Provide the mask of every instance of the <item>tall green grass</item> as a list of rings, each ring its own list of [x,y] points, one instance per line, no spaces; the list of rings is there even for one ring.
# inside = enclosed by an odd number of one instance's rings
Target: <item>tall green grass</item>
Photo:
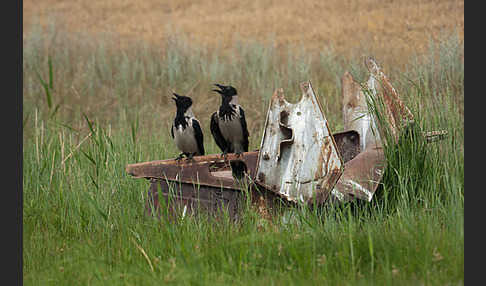
[[[343,59],[328,49],[317,55],[309,55],[302,52],[276,50],[273,46],[240,42],[227,54],[194,46],[182,34],[169,38],[165,47],[152,47],[137,44],[118,50],[114,38],[93,38],[65,33],[57,26],[47,31],[35,30],[24,38],[23,85],[24,101],[23,200],[23,271],[25,284],[80,285],[100,284],[133,285],[187,284],[196,285],[293,285],[297,284],[342,285],[424,285],[464,284],[464,130],[463,126],[464,78],[463,45],[453,36],[431,43],[430,53],[412,58],[407,70],[392,72],[389,76],[416,117],[416,126],[422,130],[445,129],[450,133],[446,140],[425,145],[420,137],[410,136],[397,146],[386,145],[387,165],[383,179],[371,203],[357,202],[314,210],[303,208],[287,209],[284,215],[271,221],[262,220],[250,205],[239,224],[224,220],[214,223],[190,217],[172,222],[147,217],[144,210],[148,184],[147,180],[130,178],[124,171],[126,164],[175,157],[178,153],[171,141],[168,130],[175,108],[167,97],[167,90],[174,89],[183,93],[194,87],[195,114],[202,120],[208,154],[218,152],[209,132],[208,118],[220,99],[210,93],[212,82],[232,83],[241,94],[240,101],[246,109],[250,128],[252,149],[258,148],[269,99],[275,88],[283,87],[291,102],[299,99],[298,83],[310,79],[322,103],[332,131],[340,131],[342,127],[340,77],[345,70],[351,70],[358,80],[365,80],[365,70],[361,59]]]

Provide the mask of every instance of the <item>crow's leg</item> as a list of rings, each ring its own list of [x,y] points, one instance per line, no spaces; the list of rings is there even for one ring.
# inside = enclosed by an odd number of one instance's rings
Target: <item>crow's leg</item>
[[[184,153],[180,153],[182,154],[178,154],[180,155],[174,159],[179,162],[180,162],[180,160],[184,157]]]
[[[192,161],[190,162],[194,161],[193,156],[197,153],[189,153],[189,155],[187,157],[186,161]]]
[[[227,161],[227,158],[228,150],[224,150],[222,154],[221,155],[222,158],[226,161]]]

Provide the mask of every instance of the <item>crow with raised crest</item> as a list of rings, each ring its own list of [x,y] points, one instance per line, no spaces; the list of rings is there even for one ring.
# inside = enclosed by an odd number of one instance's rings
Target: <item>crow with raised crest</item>
[[[192,99],[187,96],[181,96],[173,92],[174,97],[172,98],[176,104],[177,110],[175,119],[171,128],[171,134],[178,149],[182,152],[175,160],[181,160],[185,155],[190,161],[194,155],[203,155],[205,154],[203,142],[203,134],[199,122],[194,115],[192,109]]]
[[[221,95],[222,99],[222,103],[218,110],[212,114],[211,118],[210,129],[216,143],[223,153],[222,152],[223,157],[226,157],[227,153],[235,153],[238,157],[244,152],[248,152],[249,144],[249,133],[247,129],[247,125],[243,108],[238,103],[238,97],[237,90],[231,86],[226,86],[218,84],[213,84],[220,89],[212,89]]]

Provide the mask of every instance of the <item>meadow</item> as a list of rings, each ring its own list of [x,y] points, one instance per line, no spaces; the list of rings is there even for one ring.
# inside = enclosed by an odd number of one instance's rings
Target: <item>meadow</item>
[[[304,285],[462,285],[464,281],[464,41],[455,31],[445,32],[436,39],[429,39],[423,52],[406,57],[403,66],[395,67],[392,62],[382,61],[385,71],[416,117],[417,124],[424,130],[446,129],[450,134],[445,140],[425,145],[417,137],[386,149],[388,164],[380,187],[371,203],[359,202],[328,207],[319,212],[303,208],[288,210],[293,220],[285,222],[278,216],[271,221],[262,220],[250,205],[238,225],[226,220],[214,223],[189,217],[174,223],[146,216],[144,208],[148,183],[145,179],[134,179],[125,173],[125,164],[176,157],[178,153],[170,137],[169,127],[176,110],[169,97],[172,90],[184,94],[190,91],[195,103],[194,112],[201,121],[208,155],[219,152],[209,132],[209,117],[219,104],[219,97],[211,92],[213,82],[230,83],[237,88],[248,118],[251,151],[259,147],[268,102],[275,89],[281,87],[289,101],[294,102],[300,97],[299,82],[310,80],[323,106],[332,132],[343,130],[340,77],[348,69],[360,83],[367,79],[359,47],[351,56],[344,56],[329,47],[312,53],[300,48],[285,49],[274,44],[235,38],[225,50],[194,44],[184,32],[171,34],[158,45],[133,41],[120,48],[116,35],[95,36],[65,30],[62,26],[53,24],[48,26],[34,25],[24,35],[23,58],[23,276],[25,285],[158,285],[162,284],[205,285]],[[374,57],[380,62],[380,53]]]
[[[131,43],[144,41],[150,45],[163,46],[167,39],[176,32],[186,33],[188,37],[188,44],[226,51],[232,50],[234,41],[239,39],[250,40],[273,45],[279,50],[293,46],[317,53],[332,48],[337,54],[347,56],[373,54],[380,55],[381,60],[388,65],[403,67],[413,53],[425,53],[428,49],[429,40],[439,40],[441,32],[455,30],[460,38],[464,38],[464,0],[362,0],[358,1],[342,0],[328,0],[324,1],[306,0],[297,1],[285,0],[261,0],[257,1],[239,0],[167,0],[163,1],[149,0],[135,2],[124,0],[102,0],[87,4],[81,1],[39,0],[24,0],[23,5],[23,22],[24,34],[37,25],[47,28],[55,17],[57,24],[72,33],[85,33],[102,37],[106,34],[116,34],[116,45],[125,47]]]

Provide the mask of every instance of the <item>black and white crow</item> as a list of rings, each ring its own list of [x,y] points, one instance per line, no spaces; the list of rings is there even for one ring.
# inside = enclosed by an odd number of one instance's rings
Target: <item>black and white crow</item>
[[[219,90],[213,89],[222,96],[222,103],[218,111],[214,112],[211,117],[210,129],[216,143],[223,153],[224,158],[227,153],[235,153],[239,156],[244,152],[248,152],[249,142],[248,138],[249,134],[243,108],[238,103],[238,99],[237,90],[231,86],[225,86],[218,84],[213,84],[219,88]]]
[[[185,96],[181,96],[175,93],[172,94],[176,97],[171,98],[176,102],[177,112],[171,130],[171,134],[178,149],[182,152],[175,160],[180,160],[184,155],[190,159],[195,155],[203,155],[205,154],[203,142],[203,134],[199,122],[195,117],[192,111],[192,98]]]

